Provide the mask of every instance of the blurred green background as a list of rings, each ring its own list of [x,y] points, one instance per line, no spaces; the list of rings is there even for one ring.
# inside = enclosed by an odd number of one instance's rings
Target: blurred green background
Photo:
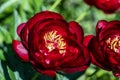
[[[66,74],[61,74],[57,73],[57,77],[53,78],[37,73],[33,68],[30,63],[26,63],[22,61],[17,57],[12,48],[12,40],[15,39],[19,39],[16,33],[16,29],[19,24],[23,22],[25,22],[33,16],[34,14],[44,10],[50,10],[61,14],[65,19],[65,20],[69,22],[70,21],[75,20],[81,25],[84,30],[85,35],[91,34],[95,34],[95,27],[97,23],[97,21],[101,20],[105,20],[109,21],[114,20],[120,20],[120,13],[109,14],[105,14],[101,11],[94,7],[90,7],[83,2],[83,0],[0,0],[0,80],[120,80],[120,79],[113,76],[112,73],[101,69],[91,64],[87,71],[79,73],[71,74],[70,75]],[[54,2],[59,2],[58,4]]]

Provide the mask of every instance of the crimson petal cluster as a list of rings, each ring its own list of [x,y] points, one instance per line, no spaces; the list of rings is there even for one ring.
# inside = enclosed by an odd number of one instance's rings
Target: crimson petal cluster
[[[19,36],[21,40],[22,41],[14,40],[13,41],[13,46],[14,50],[19,57],[24,61],[32,63],[32,64],[37,71],[43,74],[45,74],[51,76],[55,76],[55,72],[58,71],[60,71],[68,73],[73,73],[78,71],[82,71],[86,69],[89,66],[90,62],[90,56],[89,56],[87,48],[83,45],[83,40],[84,36],[83,31],[80,25],[74,21],[68,22],[65,21],[63,17],[59,14],[54,12],[48,11],[43,11],[39,13],[38,13],[31,18],[25,23],[20,24],[17,29],[17,33]]]
[[[110,14],[108,13],[113,13],[120,10],[120,0],[84,0],[88,5],[97,7],[99,9],[103,10],[104,12]]]
[[[96,27],[96,36],[90,35],[86,36],[84,41],[85,41],[86,44],[91,52],[92,62],[94,64],[98,66],[103,69],[110,71],[112,71],[115,76],[119,77],[120,75],[120,21],[112,21],[108,22],[104,20],[100,20],[102,21],[99,21]]]

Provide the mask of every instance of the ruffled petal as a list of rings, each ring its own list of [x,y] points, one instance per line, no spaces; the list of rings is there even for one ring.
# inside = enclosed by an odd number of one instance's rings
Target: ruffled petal
[[[77,72],[81,72],[85,70],[85,69],[89,67],[87,66],[81,66],[83,67],[71,68],[64,68],[62,69],[64,72],[69,74]]]
[[[22,31],[21,34],[20,38],[21,36],[22,42],[25,46],[26,47],[27,47],[29,46],[25,43],[28,43],[28,38],[29,32],[35,24],[41,21],[48,19],[61,20],[63,20],[63,17],[59,14],[54,12],[48,11],[43,11],[39,13],[38,13],[31,18],[28,22],[27,21],[25,27]]]
[[[103,10],[104,12],[108,14],[113,13],[118,10],[118,9],[120,6],[119,7],[120,3],[119,0],[96,0],[96,4],[95,2],[96,5],[95,6],[99,9]]]
[[[66,73],[74,73],[79,71],[81,72],[82,71],[86,70],[89,66],[90,65],[91,59],[90,59],[90,56],[89,54],[87,48],[81,45],[81,48],[83,48],[83,55],[80,56],[80,55],[78,55],[80,57],[76,58],[76,60],[73,60],[72,59],[68,61],[68,63],[60,65],[63,67],[61,68],[64,72],[66,72]],[[74,59],[74,56],[73,56]],[[82,54],[82,53],[81,53]],[[69,57],[68,57],[69,58]],[[69,64],[70,63],[70,64]],[[62,65],[63,65],[63,66]]]
[[[73,36],[74,36],[74,40],[76,41],[76,39],[78,43],[81,43],[83,41],[84,33],[82,27],[76,22],[75,21],[71,21],[70,23],[69,21],[69,29]]]
[[[16,53],[23,61],[28,62],[29,62],[28,52],[24,47],[20,41],[14,40],[13,39],[12,45],[13,43],[13,48]]]
[[[58,34],[64,37],[67,36],[68,33],[65,31],[68,29],[68,25],[67,25],[66,21],[62,20],[52,20],[46,19],[44,22],[44,20],[40,22],[35,25],[34,26],[30,32],[29,35],[29,44],[28,42],[29,48],[34,49],[40,49],[41,48],[42,50],[45,45],[44,41],[45,39],[44,40],[44,35],[48,32],[50,32],[57,31],[57,35]],[[30,45],[33,44],[32,46]],[[42,45],[44,46],[39,46]]]
[[[99,40],[100,41],[104,39],[105,38],[109,38],[109,36],[115,34],[113,35],[118,34],[119,34],[120,28],[120,21],[116,21],[118,20],[114,21],[107,22],[103,20],[102,20],[98,22],[96,28],[97,37]]]
[[[67,43],[69,43],[69,46],[66,53],[63,57],[63,58],[60,63],[61,63],[61,67],[60,65],[61,71],[63,68],[64,71],[69,73],[69,72],[73,73],[72,72],[82,71],[86,69],[89,65],[91,60],[90,61],[90,56],[88,52],[88,50],[85,46],[81,44],[79,45],[73,41],[71,40],[72,41],[68,40],[71,41]]]
[[[107,23],[105,20],[100,20],[97,24],[96,28],[96,32],[98,36],[99,34],[102,30],[103,29],[106,27]]]
[[[49,70],[44,70],[46,71],[39,70],[39,72],[45,75],[52,76],[50,77],[55,77],[56,75],[55,71]]]
[[[84,39],[83,43],[87,48],[90,41],[94,36],[95,35],[87,35],[89,36],[85,36]]]
[[[33,63],[33,67],[40,73],[44,75],[49,75],[47,76],[55,77],[56,76],[56,72],[53,70],[49,70],[45,69],[47,70],[43,70],[39,68],[37,68]]]
[[[25,23],[20,24],[17,28],[17,33],[19,37],[21,32],[21,31],[25,25]]]
[[[101,47],[100,48],[98,41],[97,43],[96,37],[93,37],[88,46],[89,50],[91,53],[90,54],[92,59],[92,63],[106,70],[111,70],[112,68],[110,62],[108,62],[110,60],[106,57],[108,57],[107,53],[102,52]],[[106,61],[107,60],[107,63]],[[104,63],[104,64],[103,65],[103,63]]]

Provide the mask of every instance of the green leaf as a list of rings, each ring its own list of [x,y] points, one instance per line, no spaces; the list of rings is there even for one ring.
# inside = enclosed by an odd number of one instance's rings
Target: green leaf
[[[12,42],[12,39],[9,32],[4,28],[6,27],[1,27],[0,25],[0,31],[1,33],[4,37],[4,41],[9,44],[10,43]]]
[[[4,40],[4,37],[1,31],[0,32],[0,44],[2,44]]]
[[[85,71],[81,72],[69,73],[70,74],[67,73],[57,72],[58,78],[62,78],[63,76],[63,79],[68,80],[76,80],[77,79],[85,73]]]
[[[33,76],[31,80],[36,80],[37,78],[40,74],[37,72],[36,72],[34,76]]]
[[[56,73],[56,80],[68,80],[70,79],[65,76],[65,75],[58,73]]]
[[[21,5],[20,5],[24,10],[25,11],[32,13],[33,11],[32,6],[31,8],[30,0],[22,0],[21,3]]]
[[[86,76],[85,75],[83,75],[81,76],[76,80],[85,80]]]
[[[17,39],[18,37],[16,30],[18,26],[19,24],[20,26],[21,20],[20,16],[19,16],[17,11],[15,9],[14,11],[14,24],[15,25],[11,26],[10,31],[12,38],[13,39]]]
[[[0,49],[0,60],[4,60],[5,61],[6,60],[3,50]]]
[[[5,76],[3,70],[1,63],[1,60],[0,63],[0,80],[5,80]]]
[[[9,67],[8,65],[7,67],[8,73],[10,77],[11,80],[16,80],[14,73]]]
[[[20,0],[8,0],[8,1],[1,5],[0,8],[0,13],[4,12],[5,10],[18,1]]]
[[[43,4],[43,0],[33,0],[33,4],[32,4],[35,9],[35,13],[38,12],[42,11],[41,10],[41,8]],[[37,6],[34,6],[35,5]]]

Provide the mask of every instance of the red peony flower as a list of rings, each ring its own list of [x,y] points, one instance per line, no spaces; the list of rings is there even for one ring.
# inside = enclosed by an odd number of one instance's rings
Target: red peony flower
[[[87,4],[96,6],[97,8],[102,10],[106,13],[113,13],[119,10],[120,8],[120,0],[84,0]]]
[[[103,20],[99,21],[96,27],[96,36],[91,36],[93,35],[87,36],[86,35],[85,42],[87,43],[86,46],[87,44],[90,51],[91,51],[92,63],[106,70],[111,71],[112,71],[115,76],[120,76],[120,21],[115,21],[107,22]]]
[[[17,29],[17,32],[20,37],[21,41],[15,40],[13,40],[13,47],[16,53],[22,60],[27,62],[31,62],[34,67],[38,72],[51,76],[55,76],[55,72],[58,71],[60,71],[68,73],[73,73],[78,71],[82,71],[86,69],[89,65],[90,63],[90,59],[87,48],[83,45],[83,31],[80,25],[77,23],[73,21],[67,23],[60,14],[53,12],[48,11],[44,11],[35,15],[25,23],[20,24]]]

